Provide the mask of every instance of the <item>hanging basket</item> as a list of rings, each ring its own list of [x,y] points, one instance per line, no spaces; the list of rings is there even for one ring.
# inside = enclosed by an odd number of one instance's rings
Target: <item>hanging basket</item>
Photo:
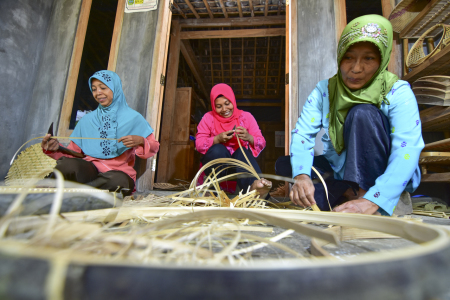
[[[450,43],[450,25],[441,24],[437,24],[428,30],[416,41],[411,49],[408,54],[406,60],[406,64],[407,68],[414,68],[418,66],[431,57],[435,55],[441,51],[445,47]],[[443,33],[441,38],[438,44],[433,51],[426,55],[423,50],[423,45],[424,41],[428,36],[429,33],[436,30],[436,29],[442,26]]]

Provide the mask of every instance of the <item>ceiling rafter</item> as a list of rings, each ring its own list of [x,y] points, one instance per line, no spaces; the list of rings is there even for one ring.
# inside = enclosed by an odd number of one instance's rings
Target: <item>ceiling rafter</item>
[[[172,3],[173,7],[174,6],[184,19],[187,19],[187,16],[186,15],[174,0]]]
[[[200,17],[195,9],[189,0],[184,0],[184,1],[188,6],[197,19],[200,19]]]
[[[214,19],[214,16],[209,5],[209,4],[207,0],[203,0],[203,2],[206,8],[211,19]]]
[[[223,2],[223,0],[219,0],[220,4],[221,7],[224,15],[227,20],[228,17],[228,13],[225,6]]]

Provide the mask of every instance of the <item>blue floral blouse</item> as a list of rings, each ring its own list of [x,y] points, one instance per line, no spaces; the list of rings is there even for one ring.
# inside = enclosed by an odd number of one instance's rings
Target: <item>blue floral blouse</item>
[[[364,197],[379,206],[382,213],[392,214],[403,191],[413,192],[419,185],[421,176],[418,164],[419,157],[424,145],[422,137],[420,115],[415,97],[408,82],[399,80],[394,85],[387,96],[390,106],[383,102],[380,109],[389,119],[391,132],[390,136],[391,142],[391,151],[385,173],[377,178],[375,185],[368,190]],[[316,134],[323,128],[325,133],[321,139],[324,147],[323,154],[334,171],[334,177],[339,180],[343,179],[346,157],[346,149],[339,155],[335,152],[328,134],[329,120],[329,108],[328,79],[319,82],[306,101],[301,114],[292,133],[291,146],[291,163],[293,177],[302,174],[311,175],[311,168],[313,164],[315,140]]]

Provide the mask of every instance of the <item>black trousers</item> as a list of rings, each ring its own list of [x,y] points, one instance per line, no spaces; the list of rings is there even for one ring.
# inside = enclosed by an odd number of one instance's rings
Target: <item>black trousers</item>
[[[75,158],[61,157],[57,162],[55,169],[59,170],[63,175],[65,180],[72,181],[88,185],[97,188],[112,191],[116,191],[120,186],[119,190],[125,196],[131,195],[134,189],[135,184],[132,178],[123,172],[114,170],[102,173],[99,173],[97,169],[93,163],[84,160],[80,158]],[[51,178],[55,178],[55,176],[52,172],[48,177]]]
[[[338,180],[334,179],[331,167],[325,156],[318,156],[314,157],[313,165],[322,175],[328,172],[332,175],[325,179],[328,189],[330,203],[332,207],[341,203],[345,198],[342,196],[348,188],[352,188],[355,192],[360,188],[367,191],[371,187],[375,185],[375,180],[384,173],[387,167],[390,151],[390,128],[388,119],[377,107],[367,104],[359,104],[350,109],[344,124],[344,141],[347,153],[346,155],[345,168],[343,180]],[[292,177],[292,168],[290,162],[290,156],[278,158],[276,165],[276,174],[288,177]],[[327,203],[325,191],[321,182],[314,184],[315,188],[315,199],[318,205],[321,210],[329,210],[328,201]],[[311,178],[316,179],[317,175],[312,171]]]
[[[216,144],[209,148],[207,152],[201,159],[202,164],[204,165],[211,161],[215,159],[222,158],[233,158],[248,164],[240,148],[238,149],[231,155],[228,149],[224,145],[219,143],[220,144]],[[238,178],[236,181],[240,188],[246,192],[248,188],[258,178],[254,177],[248,177],[244,178]],[[261,169],[257,163],[255,158],[252,153],[248,149],[242,148],[254,169],[259,174],[261,173]],[[219,177],[234,173],[245,172],[249,172],[242,168],[238,167],[228,169],[222,172]],[[214,165],[204,170],[204,172],[208,177],[214,167],[216,172],[222,168]]]

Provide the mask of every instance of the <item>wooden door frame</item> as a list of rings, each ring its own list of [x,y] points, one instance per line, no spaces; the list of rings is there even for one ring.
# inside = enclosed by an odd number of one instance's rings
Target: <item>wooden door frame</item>
[[[63,136],[68,137],[73,132],[69,128],[70,120],[72,113],[75,94],[84,44],[90,13],[92,2],[92,0],[83,0],[81,6],[75,39],[69,69],[69,73],[66,85],[60,116],[57,133],[58,136]],[[108,63],[108,70],[115,71],[116,66],[123,21],[124,9],[126,0],[118,0],[118,4],[117,7],[110,52]]]

